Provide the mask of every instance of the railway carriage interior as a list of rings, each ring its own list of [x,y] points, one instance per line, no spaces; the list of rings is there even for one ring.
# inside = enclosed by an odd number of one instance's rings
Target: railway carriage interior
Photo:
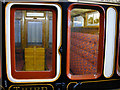
[[[15,27],[15,54],[16,70],[19,71],[44,71],[51,70],[52,68],[52,46],[53,38],[52,40],[53,32],[53,24],[52,26],[53,20],[53,15],[52,11],[47,11],[29,10],[16,10],[15,13],[15,21],[14,19]]]
[[[97,67],[98,65],[98,55],[99,39],[99,22],[100,14],[97,10],[87,9],[75,8],[71,10],[71,33],[70,52],[70,73],[73,75],[81,75],[96,74],[98,69]]]

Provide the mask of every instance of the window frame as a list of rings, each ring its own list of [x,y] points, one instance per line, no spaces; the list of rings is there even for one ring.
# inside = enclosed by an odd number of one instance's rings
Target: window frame
[[[115,59],[117,54],[116,53],[116,46],[117,42],[116,44],[117,36],[117,25],[118,13],[116,8],[112,6],[111,6],[107,8],[106,15],[106,32],[107,30],[106,35],[105,50],[104,65],[104,70],[103,74],[105,78],[111,78],[113,76],[115,67]],[[112,9],[112,13],[111,11]]]
[[[61,34],[60,36],[61,28],[61,7],[59,5],[55,4],[39,3],[9,3],[6,7],[6,15],[5,13],[6,19],[6,31],[5,35],[6,41],[6,63],[7,73],[8,79],[12,82],[19,83],[19,82],[23,83],[38,82],[51,82],[57,80],[60,75],[61,70],[60,69],[61,62],[60,58],[61,56],[59,52],[59,47],[61,46],[60,42],[61,44]],[[53,12],[53,16],[55,15],[57,17],[53,17],[53,21],[56,24],[53,24],[53,39],[54,37],[53,42],[52,49],[54,49],[54,53],[52,55],[53,59],[52,60],[52,65],[54,64],[54,66],[52,66],[52,69],[54,71],[16,71],[15,68],[15,43],[14,26],[14,22],[11,21],[14,21],[15,16],[14,15],[15,10],[22,10],[20,9],[25,10],[42,10],[49,11],[49,10]],[[51,6],[56,8],[56,10],[52,9],[40,8],[15,8],[13,10],[12,6],[14,5],[21,5],[21,6],[22,7],[22,5],[37,5]]]
[[[99,5],[85,4],[73,3],[75,4],[71,4],[68,9],[68,19],[67,24],[68,22],[67,35],[67,61],[66,66],[67,64],[66,73],[68,78],[72,80],[85,80],[92,79],[96,79],[101,76],[103,67],[103,63],[104,51],[104,35],[105,31],[104,27],[105,29],[104,25],[105,17],[105,13],[104,9],[100,6]],[[86,75],[88,74],[82,75],[74,75],[70,74],[70,48],[71,32],[71,23],[70,25],[71,18],[71,14],[70,14],[72,9],[74,9],[74,8],[89,9],[91,9],[98,10],[100,14],[100,20],[99,33],[100,31],[99,36],[99,40],[98,55],[98,60],[97,60],[99,64],[98,66],[97,64],[97,74],[90,74]]]

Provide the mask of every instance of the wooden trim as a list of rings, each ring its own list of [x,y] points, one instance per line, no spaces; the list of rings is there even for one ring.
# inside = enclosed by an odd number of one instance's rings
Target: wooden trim
[[[27,30],[26,21],[25,16],[26,18],[26,11],[24,11],[24,16],[25,14],[24,19],[24,48],[26,48],[27,40]]]
[[[103,8],[101,6],[97,5],[84,4],[74,3],[76,4],[71,4],[68,9],[68,22],[67,20],[68,25],[67,32],[67,60],[66,67],[67,65],[66,72],[66,73],[69,79],[74,80],[83,80],[92,79],[96,79],[101,76],[103,67],[104,50],[104,31],[105,33],[104,28],[105,14],[105,12]],[[70,14],[72,9],[74,8],[78,7],[77,8],[87,9],[91,9],[98,10],[100,13],[100,28],[99,39],[99,43],[98,52],[99,50],[98,55],[98,63],[97,68],[97,72],[96,76],[95,74],[78,75],[74,75],[70,74],[70,44],[71,36],[70,38],[71,34],[71,24],[69,23],[71,20],[71,14]]]
[[[43,21],[43,28],[42,37],[43,47],[45,48],[46,43],[45,42],[45,21]]]
[[[21,43],[23,50],[26,46],[26,34],[25,36],[26,30],[26,20],[25,19],[26,15],[26,11],[21,11],[23,12],[22,15],[22,23],[21,27],[22,25],[21,32],[22,30],[21,35]]]
[[[18,79],[50,79],[55,77],[56,67],[55,62],[56,64],[56,46],[57,48],[56,43],[56,10],[52,9],[47,9],[31,8],[17,8],[13,7],[15,8],[11,8],[10,14],[11,12],[10,21],[11,25],[10,30],[11,31],[10,34],[10,44],[11,48],[10,46],[11,50],[11,73],[13,77],[13,78]],[[52,51],[53,51],[52,58],[52,70],[48,71],[16,71],[15,66],[16,61],[15,60],[15,33],[14,26],[14,22],[13,22],[15,18],[15,14],[14,14],[16,10],[35,10],[48,11],[52,11],[53,15],[53,24],[52,28],[53,26],[53,32],[52,30],[53,36]]]
[[[46,29],[45,38],[46,38],[45,41],[46,39],[45,44],[46,42],[45,48],[48,48],[49,46],[49,20],[48,13],[46,13],[45,22],[46,20],[45,25],[46,27],[45,31]]]
[[[87,13],[85,13],[84,25],[85,28],[87,25]]]

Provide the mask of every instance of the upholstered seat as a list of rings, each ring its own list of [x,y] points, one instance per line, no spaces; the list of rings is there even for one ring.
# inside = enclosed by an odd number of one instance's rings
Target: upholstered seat
[[[89,74],[93,74],[97,72],[97,67],[98,51],[98,47],[99,35],[90,34],[77,32],[71,32],[71,39],[70,52],[71,50],[70,55],[70,67],[71,73],[76,75]]]

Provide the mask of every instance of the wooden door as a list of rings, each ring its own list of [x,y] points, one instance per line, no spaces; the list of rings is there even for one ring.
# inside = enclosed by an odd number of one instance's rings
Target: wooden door
[[[44,32],[45,21],[43,20],[36,20],[32,19],[34,20],[26,20],[27,24],[26,25],[27,29],[26,27],[27,31],[26,29],[26,45],[27,43],[25,50],[25,70],[28,71],[44,71],[45,69],[45,47],[44,49],[45,39],[44,41],[45,37],[44,39],[45,35],[44,36],[45,30]]]
[[[27,28],[26,33],[26,45],[27,43],[26,47],[35,47],[33,46],[40,47],[44,47],[44,41],[45,43],[44,36],[45,38],[44,34],[44,30],[45,22],[44,20],[27,20],[26,23],[27,21],[26,28],[27,26],[26,30]]]

